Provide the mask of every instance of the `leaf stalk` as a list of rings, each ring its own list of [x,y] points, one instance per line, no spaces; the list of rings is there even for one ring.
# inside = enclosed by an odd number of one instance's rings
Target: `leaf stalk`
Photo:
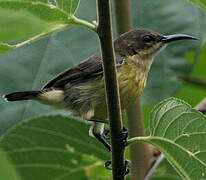
[[[135,137],[128,139],[126,143],[126,147],[137,143],[144,142],[148,142],[148,141],[150,137],[148,136],[144,137]]]
[[[74,24],[78,25],[83,26],[93,31],[97,32],[97,26],[84,20],[78,18],[74,16],[71,16],[70,19],[72,20],[73,24]]]

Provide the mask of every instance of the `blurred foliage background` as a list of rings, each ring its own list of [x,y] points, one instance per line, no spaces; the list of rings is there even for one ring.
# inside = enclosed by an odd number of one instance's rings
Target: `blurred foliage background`
[[[182,0],[163,0],[158,0],[154,1],[148,0],[132,0],[134,27],[152,29],[163,34],[184,33],[193,35],[202,39],[198,42],[189,41],[179,42],[171,45],[157,57],[155,62],[149,75],[147,86],[142,96],[143,107],[147,121],[148,117],[148,113],[153,105],[165,98],[172,96],[176,96],[185,100],[192,105],[198,103],[205,94],[205,88],[188,85],[176,78],[181,75],[199,78],[204,78],[204,68],[206,63],[205,58],[205,48],[203,45],[206,39],[206,13],[190,4]],[[97,36],[93,32],[81,27],[74,27],[74,28],[56,33],[48,37],[0,56],[0,80],[1,84],[0,93],[2,95],[9,92],[25,90],[38,89],[42,87],[45,83],[59,73],[83,60],[99,51],[99,44]],[[9,103],[0,98],[0,107],[1,111],[0,124],[0,133],[4,132],[18,121],[44,114],[67,113],[58,111],[50,110],[47,106],[41,105],[33,101]],[[86,1],[82,0],[79,8],[77,12],[77,16],[90,21],[96,20],[96,4],[95,0]]]
[[[177,77],[197,78],[206,82],[205,72],[206,62],[206,45],[204,45],[206,38],[206,13],[183,0],[154,0],[132,0],[134,26],[138,28],[148,28],[163,34],[183,33],[192,35],[200,38],[200,41],[185,41],[172,44],[163,52],[156,59],[149,74],[149,79],[145,90],[141,98],[145,122],[147,128],[149,113],[153,106],[160,101],[168,97],[175,96],[184,100],[194,106],[206,95],[205,86],[198,86],[181,80]],[[99,44],[97,35],[85,28],[78,27],[56,33],[50,36],[0,56],[0,95],[15,91],[39,89],[48,81],[59,73],[83,60],[99,51]],[[52,110],[45,106],[32,101],[9,103],[0,98],[0,107],[1,111],[0,124],[0,134],[4,133],[18,122],[22,120],[47,114],[66,114],[68,112]],[[80,6],[77,12],[76,16],[84,19],[90,21],[96,20],[96,0],[81,0]],[[160,173],[171,172],[171,179],[178,179],[169,165],[163,167]]]

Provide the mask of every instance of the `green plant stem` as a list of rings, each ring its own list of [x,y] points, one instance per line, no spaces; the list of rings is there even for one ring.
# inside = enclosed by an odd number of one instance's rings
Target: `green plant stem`
[[[152,153],[151,149],[149,145],[145,143],[138,143],[131,146],[130,147],[130,155],[132,164],[131,169],[131,180],[142,180],[147,172],[150,166],[150,160],[152,157]],[[128,124],[129,134],[130,138],[136,137],[143,136],[145,135],[144,128],[144,124],[142,116],[141,109],[140,100],[138,99],[135,104],[132,104],[127,110],[127,114]]]
[[[144,178],[144,180],[150,180],[155,171],[159,166],[161,163],[165,158],[163,154],[161,153],[159,157],[158,157],[153,165]]]
[[[151,138],[148,136],[146,137],[135,137],[128,139],[127,144],[126,142],[126,147],[129,146],[130,146],[137,143],[142,142],[149,142],[147,141]]]
[[[51,34],[61,29],[63,29],[67,27],[69,25],[65,24],[64,25],[60,25],[54,28],[50,31],[45,33],[41,33],[29,39],[15,45],[13,46],[16,48],[18,48],[30,43],[32,43],[32,42],[37,40],[41,38]]]
[[[132,29],[133,25],[132,18],[132,12],[130,2],[130,0],[113,0],[113,6],[115,14],[114,13],[114,18],[116,29],[117,34],[118,36],[125,32],[126,32]]]
[[[145,174],[149,167],[150,166],[149,161],[152,155],[151,150],[148,145],[149,144],[141,143],[140,144],[136,144],[130,147],[130,155],[132,164],[131,169],[131,180],[143,179]],[[113,7],[115,11],[114,17],[116,28],[117,34],[118,36],[123,33],[129,31],[133,26],[132,17],[132,13],[131,4],[130,0],[113,0]],[[129,135],[130,137],[143,136],[145,135],[144,128],[144,123],[142,115],[141,108],[140,98],[138,98],[136,102],[130,106],[127,110],[127,122],[129,131]]]
[[[117,79],[116,74],[116,70],[114,54],[114,50],[112,38],[111,20],[110,13],[110,0],[97,0],[98,7],[98,11],[99,25],[97,29],[97,32],[99,36],[101,45],[101,49],[103,61],[104,75],[106,91],[107,106],[110,123],[111,140],[112,152],[112,166],[113,180],[124,180],[124,177],[120,175],[125,171],[124,164],[124,147],[122,144],[121,136],[122,130],[122,126],[121,113],[119,93]]]
[[[206,81],[202,79],[193,77],[183,76],[177,76],[177,80],[178,79],[186,83],[191,85],[201,87],[199,88],[204,88],[205,90],[206,86]]]
[[[39,39],[46,36],[51,34],[59,30],[67,28],[67,27],[71,25],[69,24],[61,24],[63,25],[59,25],[53,28],[51,31],[44,33],[39,34],[27,40],[12,46],[14,48],[18,48],[30,43]],[[86,27],[91,30],[96,32],[97,31],[97,27],[94,25],[86,21],[75,17],[76,16],[71,16],[70,18],[73,22],[72,21],[73,25],[78,25]]]
[[[95,31],[96,32],[97,31],[97,27],[95,25],[88,22],[84,20],[78,18],[74,16],[71,16],[71,20],[72,20],[74,24],[86,27],[91,30]]]

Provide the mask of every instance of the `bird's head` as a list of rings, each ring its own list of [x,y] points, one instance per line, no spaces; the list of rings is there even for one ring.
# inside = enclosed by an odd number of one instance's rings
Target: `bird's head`
[[[178,34],[170,35],[165,36],[156,32],[150,31],[152,30],[140,29],[135,29],[123,34],[116,40],[115,41],[115,45],[114,43],[116,53],[122,57],[124,57],[136,55],[142,60],[151,60],[165,47],[172,42],[179,40],[184,40],[188,39],[197,40],[198,38],[193,37],[189,35],[182,34]]]

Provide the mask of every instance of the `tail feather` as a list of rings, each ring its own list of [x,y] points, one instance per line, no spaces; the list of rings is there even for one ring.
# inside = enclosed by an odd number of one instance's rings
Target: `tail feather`
[[[35,97],[36,97],[41,93],[40,89],[39,91],[28,91],[16,92],[8,94],[2,97],[6,100],[9,101],[17,101],[26,100],[35,99]]]

